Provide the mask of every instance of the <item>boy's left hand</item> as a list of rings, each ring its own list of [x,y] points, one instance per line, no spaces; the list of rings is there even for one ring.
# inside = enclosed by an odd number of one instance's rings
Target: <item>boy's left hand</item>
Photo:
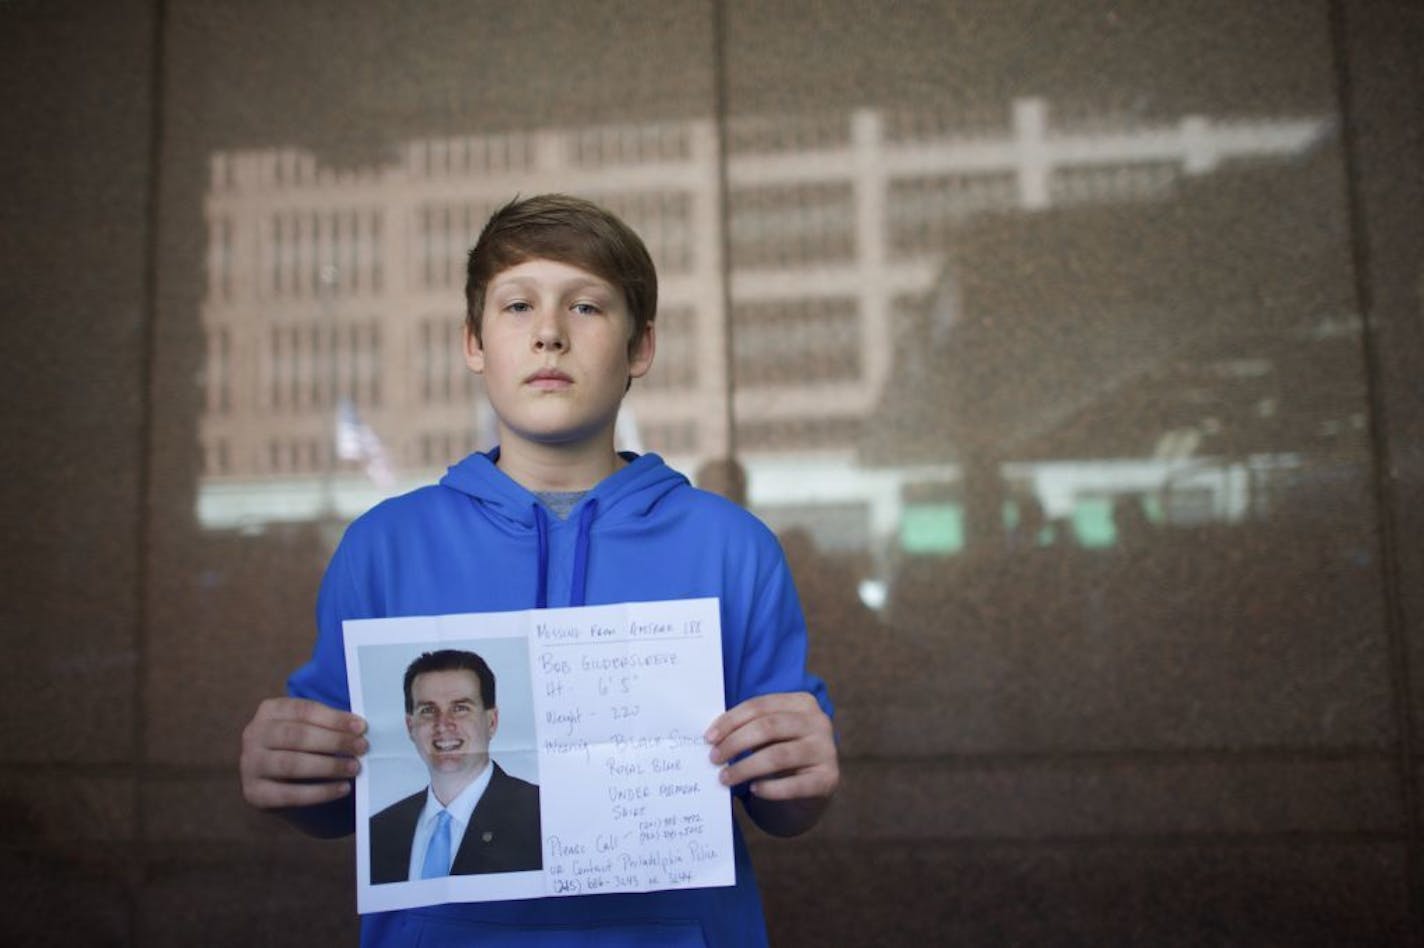
[[[710,759],[718,764],[746,755],[721,771],[721,781],[728,786],[749,782],[751,795],[766,801],[814,801],[820,805],[814,808],[817,816],[839,784],[838,757],[830,720],[813,696],[806,692],[766,694],[741,703],[716,718],[704,735],[712,747]]]

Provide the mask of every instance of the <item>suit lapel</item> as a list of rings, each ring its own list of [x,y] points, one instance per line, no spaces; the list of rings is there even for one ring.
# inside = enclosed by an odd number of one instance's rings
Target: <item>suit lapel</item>
[[[380,863],[371,867],[371,879],[382,881],[408,881],[412,845],[427,793],[423,790],[399,802],[390,812],[389,819],[378,829],[373,825],[373,833],[380,832],[381,838],[372,840],[373,860],[379,859]]]
[[[500,841],[497,836],[498,815],[502,810],[502,799],[505,788],[505,774],[499,766],[491,760],[492,772],[490,782],[473,811],[455,859],[456,871],[462,873],[475,873],[485,871],[488,863],[488,853],[492,847],[498,848]]]

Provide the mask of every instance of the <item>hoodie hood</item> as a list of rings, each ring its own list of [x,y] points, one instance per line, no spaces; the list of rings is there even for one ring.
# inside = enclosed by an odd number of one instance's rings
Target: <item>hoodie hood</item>
[[[497,468],[499,448],[471,455],[449,469],[439,484],[468,496],[490,519],[512,534],[533,534],[536,539],[537,579],[535,608],[547,608],[551,557],[556,544],[554,532],[575,529],[568,601],[571,606],[584,606],[587,571],[591,552],[591,536],[596,520],[601,529],[649,517],[660,501],[670,492],[688,483],[686,477],[666,465],[658,455],[622,453],[626,466],[600,482],[582,498],[569,514],[568,521],[552,521],[541,500]]]

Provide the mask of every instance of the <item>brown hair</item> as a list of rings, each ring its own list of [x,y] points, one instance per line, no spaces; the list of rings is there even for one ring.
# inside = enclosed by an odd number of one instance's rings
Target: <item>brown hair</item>
[[[629,351],[654,320],[657,307],[657,275],[650,256],[639,235],[613,213],[590,201],[562,194],[545,194],[511,201],[493,213],[468,256],[465,293],[467,306],[466,325],[482,345],[482,314],[486,289],[499,272],[534,258],[548,259],[585,269],[622,290],[633,325]]]

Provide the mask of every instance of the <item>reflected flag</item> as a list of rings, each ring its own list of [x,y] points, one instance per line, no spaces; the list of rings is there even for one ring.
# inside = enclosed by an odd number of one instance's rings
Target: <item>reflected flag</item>
[[[395,476],[387,454],[379,437],[370,426],[361,419],[352,401],[346,397],[342,397],[339,402],[336,420],[335,445],[337,457],[342,460],[363,462],[365,472],[369,479],[382,488],[394,487]]]

